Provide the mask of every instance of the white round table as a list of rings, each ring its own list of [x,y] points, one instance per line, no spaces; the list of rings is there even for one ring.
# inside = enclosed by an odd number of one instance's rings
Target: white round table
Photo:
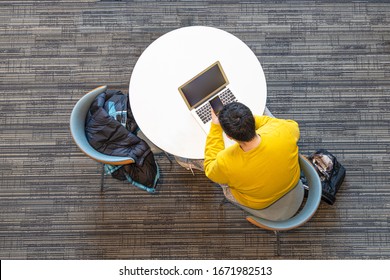
[[[239,97],[239,101],[247,105],[254,114],[262,115],[266,105],[266,82],[263,70],[256,56],[246,44],[232,34],[216,28],[201,26],[193,26],[176,29],[163,35],[148,46],[139,58],[133,70],[129,86],[129,99],[131,108],[138,125],[147,138],[164,151],[177,156],[193,159],[204,159],[204,148],[207,135],[192,116],[177,88],[219,59],[230,82],[228,86]]]

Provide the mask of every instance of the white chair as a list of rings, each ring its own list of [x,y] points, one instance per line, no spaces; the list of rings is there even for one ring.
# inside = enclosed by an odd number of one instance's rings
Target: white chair
[[[256,216],[256,210],[251,208],[248,212],[248,208],[241,205],[235,204],[242,209],[250,214],[245,219],[257,227],[269,230],[274,231],[277,241],[277,255],[280,255],[280,241],[279,232],[291,230],[301,226],[311,219],[317,210],[321,200],[322,190],[321,182],[318,174],[312,165],[307,159],[300,155],[299,160],[300,167],[307,180],[308,192],[306,200],[295,215],[285,220],[277,221],[269,220]]]
[[[99,152],[92,147],[89,143],[86,136],[85,129],[85,123],[87,114],[92,103],[98,95],[106,91],[107,86],[101,86],[84,95],[75,105],[72,111],[70,118],[70,130],[74,141],[83,153],[92,159],[98,162],[102,163],[101,184],[101,191],[103,191],[104,185],[104,164],[117,165],[122,165],[134,163],[134,159],[127,157],[113,156],[104,154]]]

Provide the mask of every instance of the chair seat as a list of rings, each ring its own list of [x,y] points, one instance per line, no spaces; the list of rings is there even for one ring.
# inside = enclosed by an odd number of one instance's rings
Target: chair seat
[[[101,86],[91,91],[86,94],[77,102],[72,111],[70,118],[70,127],[71,133],[75,143],[79,147],[81,151],[89,157],[98,162],[114,165],[119,165],[130,164],[135,161],[131,158],[127,157],[115,156],[108,155],[101,153],[93,148],[89,143],[86,136],[85,129],[85,119],[91,104],[95,99],[98,95],[106,91],[107,86]]]
[[[246,219],[253,224],[261,228],[269,230],[278,231],[283,231],[290,230],[294,228],[298,227],[310,220],[317,210],[321,200],[322,188],[321,182],[319,176],[314,168],[311,164],[307,159],[300,155],[299,158],[300,167],[307,180],[309,189],[306,201],[297,214],[286,220],[280,221],[274,221],[255,216],[248,216]]]
[[[98,95],[106,91],[107,86],[101,86],[89,92],[82,97],[75,105],[72,111],[70,118],[70,130],[74,141],[81,151],[86,155],[92,159],[98,162],[102,163],[101,184],[101,191],[103,191],[104,183],[104,164],[117,165],[122,165],[134,163],[133,159],[129,157],[113,156],[104,154],[94,149],[90,144],[86,136],[85,129],[85,122],[87,114],[92,103]]]
[[[304,195],[304,190],[302,182],[299,180],[295,187],[281,198],[266,208],[258,210],[239,205],[242,209],[251,214],[257,217],[265,218],[269,220],[276,221],[281,221],[286,220],[290,218],[296,214],[300,207],[303,201]]]

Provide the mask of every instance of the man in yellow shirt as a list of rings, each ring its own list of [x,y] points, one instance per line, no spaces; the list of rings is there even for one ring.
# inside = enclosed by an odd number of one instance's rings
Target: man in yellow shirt
[[[253,209],[265,209],[290,192],[298,184],[300,177],[300,169],[298,161],[298,153],[299,127],[295,121],[279,119],[268,116],[254,116],[248,107],[241,103],[235,102],[224,106],[217,116],[212,112],[212,124],[206,142],[204,168],[206,176],[223,187],[224,193],[227,199]],[[223,137],[223,132],[237,143],[225,148]]]

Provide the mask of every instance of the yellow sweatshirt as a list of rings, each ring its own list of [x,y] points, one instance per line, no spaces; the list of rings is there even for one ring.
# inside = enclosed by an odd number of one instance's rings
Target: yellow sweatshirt
[[[266,116],[255,116],[256,130],[261,138],[260,145],[248,152],[244,152],[237,143],[225,149],[223,137],[223,131],[220,125],[212,124],[206,141],[204,166],[206,176],[210,179],[220,184],[227,184],[230,188],[233,195],[239,203],[248,207],[256,209],[261,209],[268,206],[280,198],[294,187],[297,183],[300,177],[300,169],[298,161],[298,148],[297,143],[299,139],[299,129],[298,125],[295,121],[273,118]]]

